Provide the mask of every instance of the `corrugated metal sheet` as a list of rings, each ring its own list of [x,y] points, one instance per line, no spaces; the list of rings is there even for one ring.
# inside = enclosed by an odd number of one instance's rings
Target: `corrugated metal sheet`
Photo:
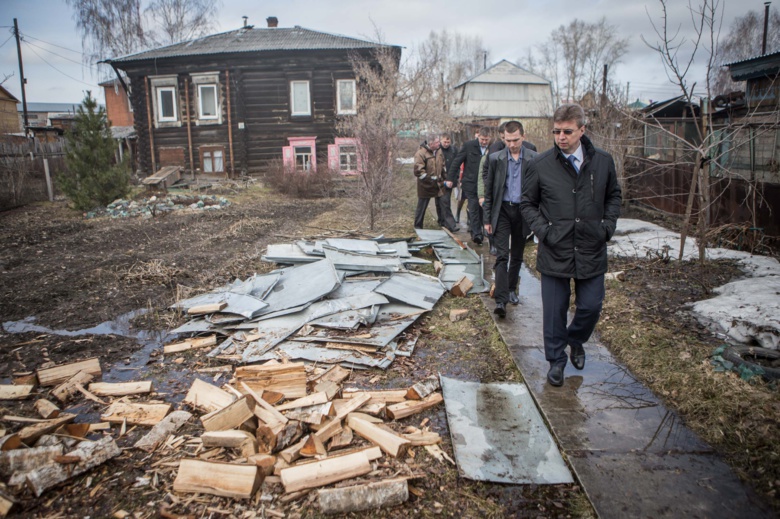
[[[428,310],[431,310],[445,292],[445,288],[437,278],[423,274],[412,272],[404,272],[395,274],[376,288],[375,292],[383,294],[392,299],[398,301]]]

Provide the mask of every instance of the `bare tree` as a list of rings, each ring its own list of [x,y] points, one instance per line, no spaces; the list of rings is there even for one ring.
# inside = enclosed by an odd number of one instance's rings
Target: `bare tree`
[[[600,91],[603,66],[608,65],[608,74],[613,74],[615,65],[619,63],[627,51],[628,38],[617,38],[617,28],[602,17],[598,22],[590,23],[575,19],[567,25],[562,25],[553,31],[546,41],[537,45],[535,54],[528,50],[527,56],[518,60],[520,65],[546,78],[551,81],[556,102],[579,100],[586,93]]]
[[[718,95],[745,88],[740,83],[732,81],[727,70],[723,65],[760,55],[762,49],[763,29],[763,14],[750,10],[747,14],[734,20],[728,33],[719,43],[715,58],[716,62],[720,67],[714,77],[711,89],[713,94]],[[770,53],[780,50],[780,11],[772,8],[768,22],[767,40],[766,51]]]
[[[206,35],[210,32],[219,10],[220,2],[209,0],[153,0],[146,11],[150,16],[153,24],[159,26],[162,36],[152,29],[150,38],[156,45],[163,45],[186,41]]]

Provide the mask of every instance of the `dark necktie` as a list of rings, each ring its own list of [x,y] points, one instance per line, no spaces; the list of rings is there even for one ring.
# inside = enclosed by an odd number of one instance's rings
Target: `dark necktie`
[[[577,173],[578,175],[580,171],[580,170],[577,164],[576,163],[578,159],[577,158],[577,157],[572,154],[573,155],[569,155],[568,160],[572,165]]]

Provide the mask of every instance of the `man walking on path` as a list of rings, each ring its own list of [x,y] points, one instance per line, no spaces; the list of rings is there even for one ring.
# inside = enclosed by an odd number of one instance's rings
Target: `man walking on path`
[[[563,374],[567,359],[565,348],[569,346],[572,365],[583,370],[585,362],[584,344],[590,337],[599,319],[605,292],[604,275],[607,271],[607,255],[606,244],[614,234],[621,204],[621,191],[612,157],[604,151],[596,148],[585,135],[585,113],[578,104],[565,104],[556,109],[553,118],[554,147],[537,156],[527,169],[523,182],[521,206],[522,215],[538,238],[537,270],[541,273],[541,284],[545,354],[550,366],[546,379],[552,386],[561,386],[565,380]],[[570,279],[574,279],[576,308],[573,320],[567,327],[567,313],[571,292]]]
[[[477,186],[480,160],[487,150],[490,139],[490,130],[487,126],[479,130],[478,138],[465,143],[453,160],[448,171],[446,187],[452,188],[457,182],[461,164],[465,164],[461,185],[468,202],[468,225],[472,240],[476,245],[481,245],[483,241],[483,231],[482,210],[479,203]]]
[[[484,181],[485,189],[483,206],[486,234],[491,235],[497,251],[494,269],[495,273],[495,314],[502,318],[506,316],[506,303],[519,304],[517,289],[526,237],[529,233],[528,227],[520,212],[520,205],[523,177],[536,153],[522,146],[524,132],[521,122],[511,121],[505,125],[504,140],[507,148],[489,155]]]
[[[451,207],[451,198],[452,188],[442,185],[441,191],[442,193],[436,200],[438,207],[438,213],[440,216],[439,225],[446,228],[452,232],[456,232],[460,230],[453,215]],[[444,166],[444,175],[448,170],[458,150],[453,144],[449,134],[442,134],[440,137],[440,148],[439,153],[441,153]]]
[[[423,142],[414,156],[414,174],[417,178],[417,190],[418,202],[414,219],[414,228],[422,229],[425,216],[430,199],[437,198],[440,194],[439,177],[445,172],[441,153],[437,154],[441,143],[437,137],[427,141]],[[435,204],[439,221],[443,220],[439,204]]]

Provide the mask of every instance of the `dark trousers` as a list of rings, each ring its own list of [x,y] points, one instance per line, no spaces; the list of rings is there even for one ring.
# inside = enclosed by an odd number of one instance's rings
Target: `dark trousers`
[[[545,355],[550,364],[567,365],[567,356],[565,350],[568,345],[581,346],[589,339],[599,319],[605,293],[604,274],[588,279],[574,279],[575,287],[575,303],[576,309],[571,323],[567,326],[567,314],[571,292],[570,278],[562,278],[541,274],[541,289],[543,309],[543,328]]]
[[[414,223],[414,228],[422,229],[425,216],[428,206],[430,198],[418,198],[418,202],[417,207],[415,212]],[[440,206],[435,202],[434,204],[436,207],[437,213],[437,217],[441,219]]]
[[[458,226],[452,213],[451,204],[451,197],[452,189],[448,188],[445,185],[442,189],[442,195],[436,198],[437,208],[437,213],[439,216],[439,225],[446,228],[452,232]]]
[[[496,260],[494,265],[496,286],[495,295],[495,302],[507,304],[510,291],[515,291],[517,287],[526,239],[526,226],[520,212],[519,204],[511,204],[504,202],[500,206],[496,227],[493,231],[493,243],[497,250]]]
[[[483,213],[478,197],[476,189],[473,192],[469,191],[464,191],[464,194],[467,199],[468,207],[468,227],[472,240],[483,240]]]

